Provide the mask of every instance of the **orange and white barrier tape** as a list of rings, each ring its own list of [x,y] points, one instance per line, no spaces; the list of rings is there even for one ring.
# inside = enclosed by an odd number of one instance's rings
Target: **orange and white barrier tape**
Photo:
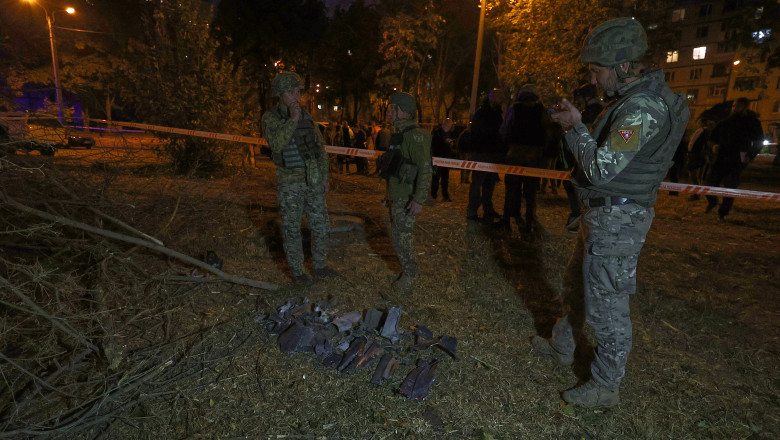
[[[660,188],[664,190],[675,191],[682,193],[689,193],[702,195],[719,196],[751,199],[756,200],[780,202],[780,193],[764,192],[748,190],[726,188],[666,182],[662,182]]]
[[[110,124],[130,127],[154,131],[179,134],[190,136],[199,137],[245,143],[261,145],[268,145],[267,141],[263,138],[251,137],[252,136],[233,135],[194,130],[167,127],[147,124],[115,121],[110,121]],[[93,119],[95,121],[109,124],[109,121]]]
[[[500,164],[434,157],[432,161],[434,165],[448,168],[492,172],[502,174],[519,175],[560,180],[568,180],[571,172]],[[765,192],[665,182],[662,182],[660,188],[664,190],[703,195],[731,197],[767,201],[780,202],[780,193]],[[260,145],[268,145],[267,141],[263,138],[247,136],[223,134],[194,130],[181,129],[147,124],[111,121],[111,124],[132,127],[147,130],[244,143]],[[327,153],[375,159],[381,155],[382,151],[332,146],[324,146]],[[96,120],[101,122],[109,123],[105,120]]]

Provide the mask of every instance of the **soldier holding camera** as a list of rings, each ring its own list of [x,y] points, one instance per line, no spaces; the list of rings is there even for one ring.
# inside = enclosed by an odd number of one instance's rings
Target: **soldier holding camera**
[[[586,37],[580,60],[589,64],[592,83],[601,87],[608,95],[616,97],[589,129],[582,121],[582,115],[570,102],[563,100],[565,111],[551,115],[566,133],[565,140],[568,148],[578,162],[572,181],[583,209],[578,236],[573,255],[564,273],[563,316],[553,327],[551,340],[536,336],[533,340],[534,348],[540,353],[550,356],[563,366],[574,363],[575,341],[572,326],[585,320],[593,329],[597,344],[590,367],[591,380],[562,392],[564,401],[587,407],[612,406],[619,402],[619,389],[632,345],[632,326],[629,308],[629,297],[636,292],[636,273],[638,258],[654,216],[654,206],[660,185],[672,163],[672,158],[681,139],[690,115],[684,94],[675,95],[666,84],[662,70],[643,72],[640,59],[647,49],[645,29],[635,19],[621,18],[602,23]]]

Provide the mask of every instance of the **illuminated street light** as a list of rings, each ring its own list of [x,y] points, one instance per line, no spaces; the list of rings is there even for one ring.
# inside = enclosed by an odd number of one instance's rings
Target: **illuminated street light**
[[[58,108],[58,118],[61,124],[62,122],[62,95],[59,83],[55,43],[54,39],[52,26],[54,21],[54,14],[61,12],[65,12],[69,14],[75,13],[75,9],[71,7],[61,10],[49,12],[46,7],[34,0],[27,0],[28,3],[35,4],[44,10],[47,22],[51,49],[54,80],[55,90]]]

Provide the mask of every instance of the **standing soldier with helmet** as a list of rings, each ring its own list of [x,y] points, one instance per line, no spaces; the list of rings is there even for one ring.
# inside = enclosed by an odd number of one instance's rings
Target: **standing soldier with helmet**
[[[300,105],[302,82],[299,76],[292,72],[280,72],[272,82],[272,95],[279,98],[279,103],[263,115],[262,122],[265,136],[272,152],[272,159],[277,169],[277,189],[283,232],[283,246],[295,283],[304,286],[311,286],[314,282],[305,272],[303,266],[304,259],[301,230],[302,216],[305,212],[312,237],[312,267],[315,278],[326,278],[338,276],[338,272],[326,267],[327,247],[329,228],[325,196],[329,190],[329,165],[322,135],[310,115]]]
[[[690,115],[684,94],[675,95],[666,84],[662,70],[643,72],[639,61],[647,49],[646,33],[640,23],[630,18],[619,18],[602,23],[587,36],[580,60],[589,64],[592,82],[615,98],[594,123],[590,132],[582,121],[580,112],[569,101],[563,100],[564,111],[551,116],[564,129],[567,147],[577,159],[577,169],[571,179],[583,208],[578,237],[573,255],[564,273],[563,316],[554,326],[551,340],[535,336],[532,342],[537,352],[550,356],[561,365],[570,365],[574,362],[575,343],[572,326],[585,320],[593,329],[597,344],[590,367],[591,378],[585,383],[563,392],[561,397],[567,402],[585,407],[613,406],[619,403],[619,388],[632,344],[632,327],[629,308],[629,297],[636,292],[636,271],[638,258],[654,216],[654,206],[660,185],[672,163],[672,158],[681,139]]]
[[[414,280],[417,274],[417,266],[414,254],[413,228],[416,218],[422,211],[423,204],[426,200],[430,186],[432,170],[431,163],[431,133],[420,128],[416,120],[416,100],[412,95],[402,92],[396,92],[390,97],[387,112],[387,119],[397,129],[391,137],[390,144],[387,152],[377,160],[377,167],[381,177],[387,179],[386,201],[390,212],[392,243],[401,264],[402,273],[393,283],[393,292],[397,295],[406,296],[412,292]]]

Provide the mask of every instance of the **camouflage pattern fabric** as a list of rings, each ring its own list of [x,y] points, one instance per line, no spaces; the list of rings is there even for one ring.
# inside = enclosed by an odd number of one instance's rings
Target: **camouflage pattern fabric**
[[[286,92],[293,92],[294,90],[303,88],[303,84],[299,76],[293,72],[282,72],[277,74],[272,83],[272,93],[274,97],[279,97]]]
[[[390,177],[387,182],[387,200],[393,200],[404,199],[408,201],[413,200],[421,205],[426,201],[430,187],[432,171],[432,162],[430,150],[431,146],[431,133],[418,127],[416,121],[410,120],[401,120],[394,123],[397,131],[402,132],[411,125],[417,127],[404,133],[401,148],[401,155],[406,159],[417,166],[417,177],[413,184],[405,183],[395,177]]]
[[[305,212],[312,237],[312,266],[314,270],[325,268],[329,229],[327,209],[323,189],[320,184],[309,185],[305,183],[285,181],[285,176],[279,176],[277,181],[279,206],[282,222],[283,246],[293,277],[303,274],[303,268],[304,256],[301,230],[302,216]]]
[[[568,147],[578,162],[579,167],[571,179],[581,200],[612,195],[647,200],[650,206],[654,203],[658,188],[671,163],[656,153],[667,146],[662,142],[670,135],[669,109],[660,94],[642,91],[643,89],[663,80],[663,71],[654,71],[625,86],[618,91],[618,96],[627,96],[612,103],[593,124],[593,133],[582,123],[575,125],[565,136]],[[643,191],[642,197],[625,193],[627,182],[632,180],[639,191]],[[641,160],[631,162],[639,156]],[[623,172],[622,178],[615,179]],[[673,149],[668,152],[674,154]]]
[[[618,18],[603,23],[589,33],[582,51],[580,61],[584,63],[594,63],[604,66],[613,66],[625,62],[637,60],[646,52],[648,46],[645,30],[639,22],[631,18]]]
[[[408,197],[389,201],[389,210],[391,222],[391,236],[394,249],[399,259],[403,273],[412,277],[416,276],[417,272],[417,264],[414,255],[414,243],[413,230],[416,216],[409,214],[405,208],[409,201]]]
[[[632,344],[632,326],[630,318],[629,295],[636,292],[636,277],[637,261],[654,217],[654,209],[630,204],[618,206],[593,208],[586,211],[582,219],[575,249],[564,273],[564,294],[562,298],[565,316],[554,325],[551,343],[552,348],[562,355],[573,355],[575,350],[573,327],[579,330],[584,320],[593,330],[598,343],[591,367],[592,378],[607,388],[616,390],[625,374],[625,367]]]
[[[288,182],[301,182],[313,185],[329,179],[329,167],[328,156],[324,149],[324,140],[318,127],[312,123],[311,128],[315,137],[316,148],[320,149],[319,153],[304,158],[305,168],[288,168],[277,166],[277,177]],[[273,155],[282,155],[283,149],[293,140],[300,123],[290,118],[288,109],[281,101],[277,106],[263,115],[262,121],[264,137],[268,142]],[[307,121],[312,121],[311,115],[302,108],[301,119]]]

